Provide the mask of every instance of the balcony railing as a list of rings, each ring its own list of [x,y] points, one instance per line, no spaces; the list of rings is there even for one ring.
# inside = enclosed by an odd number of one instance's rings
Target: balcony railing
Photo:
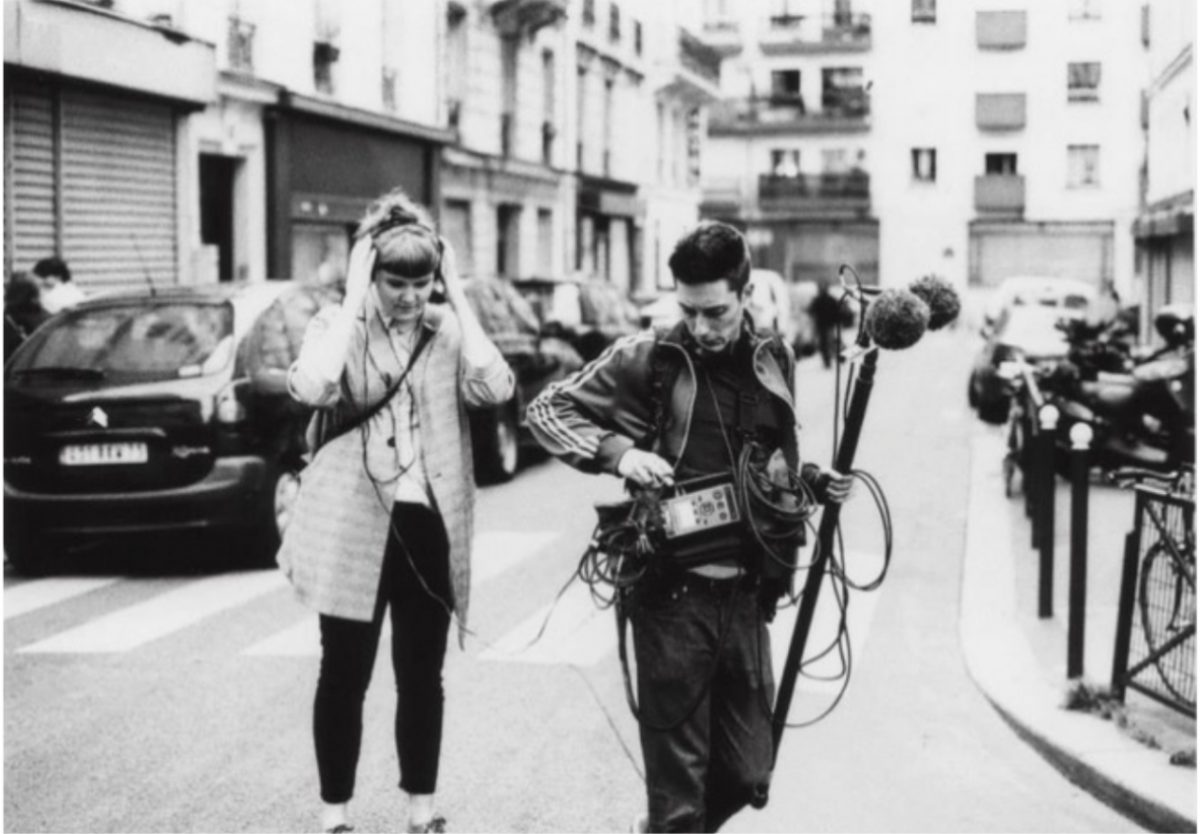
[[[717,19],[704,22],[701,31],[701,38],[708,47],[724,58],[741,52],[743,47],[739,21],[730,19]]]
[[[976,17],[976,32],[977,44],[980,49],[1019,49],[1025,47],[1027,35],[1027,16],[1025,10],[1017,11],[978,11]]]
[[[1002,175],[983,175],[975,177],[975,207],[978,211],[997,212],[1012,214],[1022,214],[1025,206],[1025,180],[1023,176],[1015,174],[1006,174]]]
[[[1024,93],[980,94],[976,95],[976,125],[982,130],[1011,130],[1024,128],[1026,123],[1026,97]]]
[[[680,29],[678,33],[678,58],[681,65],[686,70],[715,85],[719,85],[720,77],[721,55],[685,30]]]
[[[768,30],[760,40],[760,46],[765,54],[793,54],[852,51],[864,51],[870,49],[872,44],[872,25],[870,14],[840,14],[836,15],[778,15],[770,18]]]
[[[785,210],[802,211],[806,210],[863,212],[870,209],[870,176],[864,171],[851,171],[843,173],[804,174],[793,176],[765,174],[759,177],[759,205],[764,210]]]
[[[814,112],[809,111],[803,98],[798,96],[780,96],[722,100],[711,105],[709,118],[709,135],[799,134],[848,132],[853,133],[867,131],[870,126],[870,96],[864,92],[860,95]]]

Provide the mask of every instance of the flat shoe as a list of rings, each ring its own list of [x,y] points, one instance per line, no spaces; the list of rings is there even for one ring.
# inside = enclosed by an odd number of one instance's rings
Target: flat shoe
[[[436,815],[428,821],[422,824],[414,824],[410,823],[407,829],[408,834],[443,834],[446,830],[446,819],[440,815]]]
[[[325,834],[348,834],[355,830],[353,826],[343,823],[328,829],[325,829]]]

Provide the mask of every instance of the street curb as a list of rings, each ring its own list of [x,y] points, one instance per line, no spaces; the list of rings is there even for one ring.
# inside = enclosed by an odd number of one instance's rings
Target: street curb
[[[1065,688],[1058,692],[1041,674],[1032,648],[1017,621],[1009,507],[1002,496],[1001,447],[996,437],[979,435],[972,439],[967,529],[960,614],[960,639],[969,672],[980,691],[1017,734],[1071,781],[1131,820],[1159,832],[1195,831],[1195,772],[1167,764],[1161,751],[1152,751],[1125,735],[1118,727],[1091,715],[1061,709]]]

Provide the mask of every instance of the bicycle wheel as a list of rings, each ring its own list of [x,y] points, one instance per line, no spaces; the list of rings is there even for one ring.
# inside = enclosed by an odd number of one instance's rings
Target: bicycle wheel
[[[1195,633],[1195,577],[1180,565],[1164,542],[1159,539],[1150,547],[1142,563],[1138,592],[1138,603],[1143,633],[1152,662],[1163,685],[1172,696],[1189,705],[1195,704],[1195,688],[1192,641]],[[1163,654],[1163,648],[1170,641],[1178,642]]]

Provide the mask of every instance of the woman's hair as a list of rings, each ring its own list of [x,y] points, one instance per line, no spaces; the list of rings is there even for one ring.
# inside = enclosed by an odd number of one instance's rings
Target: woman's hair
[[[441,264],[442,244],[433,226],[433,222],[426,209],[415,202],[401,189],[397,188],[375,200],[368,209],[358,228],[356,236],[370,235],[378,254],[376,266],[406,277],[420,277],[436,271]]]

